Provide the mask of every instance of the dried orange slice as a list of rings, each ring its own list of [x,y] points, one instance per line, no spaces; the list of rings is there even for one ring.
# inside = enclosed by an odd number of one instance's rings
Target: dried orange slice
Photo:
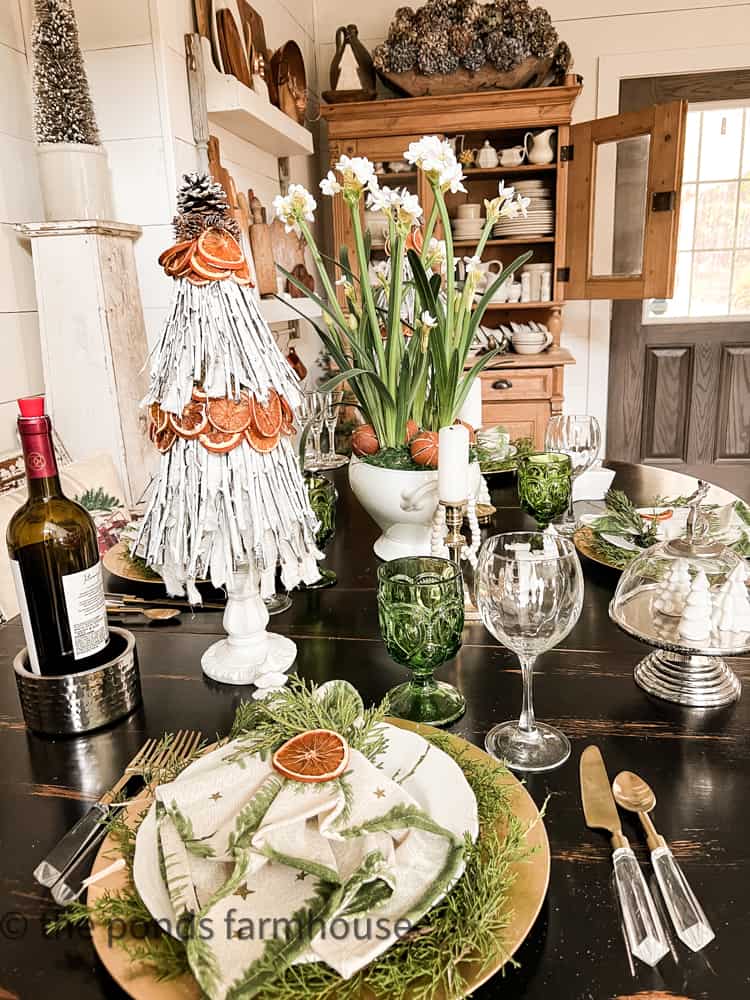
[[[217,268],[229,268],[233,270],[240,268],[244,262],[244,255],[240,246],[233,236],[225,230],[211,228],[204,231],[198,239],[197,251],[206,263]]]
[[[199,436],[200,443],[210,452],[217,454],[223,454],[232,450],[240,444],[243,438],[243,432],[231,433],[227,433],[217,430],[213,430],[209,432],[203,433]]]
[[[192,247],[194,241],[190,240],[186,241],[183,241],[173,245],[162,252],[158,259],[159,265],[163,267],[176,255],[184,251],[189,247]]]
[[[254,284],[251,278],[249,268],[246,260],[240,267],[233,272],[234,280],[239,284],[254,287]]]
[[[193,253],[190,260],[190,264],[193,271],[201,277],[211,280],[222,280],[229,277],[233,272],[228,269],[218,269],[209,264],[207,264],[199,254]]]
[[[273,767],[281,774],[290,779],[308,783],[329,781],[339,777],[347,767],[349,760],[349,746],[342,736],[335,732],[323,728],[302,733],[285,742],[274,754],[272,758]]]
[[[149,407],[149,414],[150,420],[154,428],[154,433],[158,433],[164,431],[168,424],[169,415],[162,410],[158,402],[153,402]]]
[[[257,397],[253,397],[253,423],[260,436],[271,437],[278,434],[281,428],[283,419],[281,402],[279,394],[274,390],[270,388],[267,403],[263,404]]]
[[[162,454],[167,452],[172,446],[176,439],[176,435],[171,426],[167,426],[165,429],[154,434],[154,442],[157,448]]]
[[[279,433],[272,436],[266,436],[259,434],[252,424],[244,432],[246,438],[251,447],[256,451],[260,453],[267,453],[273,450],[279,442]]]
[[[194,384],[192,392],[192,396],[193,400],[198,401],[205,402],[208,398],[208,394],[204,390],[202,386],[197,384]]]
[[[190,267],[191,258],[194,251],[194,241],[190,241],[177,253],[171,256],[165,264],[164,269],[169,276],[176,277],[182,276]]]
[[[208,429],[208,419],[203,402],[193,400],[184,407],[181,416],[170,414],[170,425],[178,436],[188,439],[195,438]]]
[[[191,268],[191,272],[186,275],[187,280],[192,284],[196,286],[204,286],[208,284],[213,279],[208,279],[200,277],[194,274]]]
[[[213,427],[226,433],[242,432],[248,427],[253,413],[253,407],[249,396],[243,394],[239,400],[228,398],[218,398],[210,399],[207,406],[208,417]]]

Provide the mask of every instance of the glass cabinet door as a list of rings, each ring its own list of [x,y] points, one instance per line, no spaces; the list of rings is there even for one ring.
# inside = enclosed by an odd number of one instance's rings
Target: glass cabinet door
[[[677,249],[677,232],[687,103],[678,101],[634,112],[578,124],[571,128],[571,144],[566,150],[568,177],[566,299],[627,299],[670,298],[673,292]]]

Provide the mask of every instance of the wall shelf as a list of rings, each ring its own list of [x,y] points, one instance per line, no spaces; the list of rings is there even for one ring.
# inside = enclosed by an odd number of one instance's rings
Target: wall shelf
[[[489,178],[512,175],[519,175],[534,174],[542,172],[555,171],[558,165],[554,163],[544,165],[524,164],[504,167],[500,166],[492,168],[481,168],[477,167],[469,168],[464,167],[464,172],[465,176],[472,179],[481,177],[485,177]]]
[[[272,104],[262,95],[256,93],[231,75],[226,75],[217,70],[214,63],[209,39],[200,36],[201,51],[204,70],[208,119],[235,135],[278,157],[309,155],[314,153],[313,138],[309,130],[292,119]]]
[[[522,237],[490,239],[486,242],[486,246],[521,245],[547,243],[554,244],[555,240],[555,236],[534,236]],[[456,240],[454,237],[454,245],[459,246],[478,246],[478,240]]]

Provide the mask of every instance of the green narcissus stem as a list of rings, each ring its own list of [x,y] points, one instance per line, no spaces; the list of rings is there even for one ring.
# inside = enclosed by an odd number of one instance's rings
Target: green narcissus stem
[[[331,307],[336,314],[338,322],[344,329],[348,329],[348,324],[329,276],[324,261],[307,224],[304,220],[298,220],[301,232],[310,251],[317,270],[325,289]]]
[[[433,237],[434,231],[438,216],[438,208],[437,201],[434,200],[424,231],[424,239],[422,251],[422,257],[424,258],[429,246],[430,241]]]
[[[369,279],[360,281],[361,291],[369,321],[374,349],[378,359],[379,373],[381,377],[385,374],[386,368],[384,347],[380,333],[380,325]],[[359,200],[355,201],[348,199],[352,221],[357,255],[361,276],[368,275],[369,262],[366,257],[364,245],[364,238],[359,210]]]

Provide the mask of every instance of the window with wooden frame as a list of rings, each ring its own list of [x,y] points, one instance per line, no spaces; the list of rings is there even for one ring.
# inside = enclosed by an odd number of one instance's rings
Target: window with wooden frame
[[[672,298],[653,298],[644,303],[643,324],[697,322],[707,318],[720,317],[726,320],[746,320],[750,315],[750,100],[693,105],[688,108],[680,206],[675,290]]]

